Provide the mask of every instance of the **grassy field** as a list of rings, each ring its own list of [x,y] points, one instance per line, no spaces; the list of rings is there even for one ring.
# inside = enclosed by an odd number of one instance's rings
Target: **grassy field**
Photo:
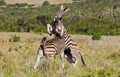
[[[40,64],[38,69],[34,70],[33,71],[33,66],[35,62],[35,55],[40,43],[42,37],[44,36],[48,36],[47,34],[26,33],[6,33],[0,32],[0,77],[120,77],[120,36],[102,36],[102,39],[97,41],[92,40],[91,37],[92,36],[82,35],[71,35],[72,38],[76,41],[79,46],[80,49],[84,55],[86,63],[87,63],[87,67],[83,67],[80,60],[76,68],[73,68],[65,59],[65,69],[61,71],[60,68],[60,60],[58,55],[57,59],[53,62],[53,61],[50,62],[49,67],[45,65],[46,58],[43,59]],[[14,35],[15,35],[21,38],[19,42],[10,42],[10,39],[12,39]],[[49,39],[51,37],[48,37],[48,38]]]

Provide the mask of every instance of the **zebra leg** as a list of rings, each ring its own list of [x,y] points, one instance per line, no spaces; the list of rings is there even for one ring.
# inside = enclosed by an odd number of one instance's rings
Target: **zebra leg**
[[[38,65],[41,58],[43,58],[43,50],[38,50],[36,58],[36,62],[34,66],[34,69],[36,69]]]
[[[74,68],[77,64],[79,59],[79,54],[81,58],[81,60],[84,66],[86,66],[86,64],[84,60],[84,58],[81,52],[77,49],[78,50],[74,49],[71,49],[71,53],[74,59],[75,59],[75,63],[73,64]]]
[[[76,62],[72,60],[72,56],[70,48],[66,49],[65,48],[64,54],[65,52],[65,57],[70,64],[72,65]]]
[[[74,61],[76,62],[72,63],[73,67],[77,67],[76,66],[78,62],[78,61],[77,57],[72,57],[76,60]]]
[[[72,60],[75,62],[71,63],[73,67],[76,67],[77,64],[79,59],[78,60],[78,56],[79,52],[78,54],[76,50],[71,48],[71,50]]]
[[[61,62],[62,66],[62,69],[64,69],[64,52],[60,51],[63,53],[60,53]]]

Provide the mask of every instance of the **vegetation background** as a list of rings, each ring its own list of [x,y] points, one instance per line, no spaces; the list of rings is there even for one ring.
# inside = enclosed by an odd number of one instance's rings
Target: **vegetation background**
[[[49,66],[49,67],[45,65],[46,61],[45,57],[41,62],[38,69],[37,70],[33,70],[33,66],[35,62],[35,55],[40,43],[42,37],[47,36],[49,40],[51,37],[48,36],[48,34],[43,34],[47,32],[46,29],[46,24],[50,23],[52,22],[56,12],[57,12],[60,7],[60,4],[52,4],[48,1],[44,1],[39,7],[37,7],[33,4],[22,3],[10,4],[6,4],[4,0],[0,0],[0,77],[120,77],[120,35],[120,0],[73,0],[73,3],[64,3],[64,6],[67,6],[71,10],[64,16],[63,20],[64,24],[67,29],[68,33],[71,35],[72,39],[76,41],[81,51],[84,55],[87,65],[87,67],[82,67],[80,60],[77,67],[75,68],[71,67],[71,66],[66,60],[65,63],[65,69],[64,71],[60,71],[60,62],[59,55],[57,58],[54,63],[53,61],[52,61]]]
[[[96,33],[98,33],[104,35],[120,35],[120,0],[87,0],[78,2],[80,1],[78,0],[79,1],[74,0],[74,2],[65,4],[64,5],[70,8],[70,12],[64,16],[64,23],[69,33],[86,34],[90,35]],[[8,4],[7,6],[4,2],[5,1],[0,1],[0,6],[1,4],[0,11],[0,31],[5,32],[5,31],[10,32],[46,32],[46,31],[45,27],[47,23],[51,23],[51,20],[52,22],[55,15],[59,8],[59,5],[49,5],[51,4],[47,1],[43,2],[43,5],[39,7],[34,7],[34,5],[29,5],[25,3]]]

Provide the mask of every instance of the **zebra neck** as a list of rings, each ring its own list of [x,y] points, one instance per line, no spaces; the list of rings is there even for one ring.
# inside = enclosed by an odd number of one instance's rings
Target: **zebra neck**
[[[63,36],[65,40],[67,37],[69,37],[69,36],[67,32],[68,31],[64,31]]]

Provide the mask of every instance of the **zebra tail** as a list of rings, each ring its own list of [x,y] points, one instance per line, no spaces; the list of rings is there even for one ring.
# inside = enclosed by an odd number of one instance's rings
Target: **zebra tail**
[[[45,42],[47,38],[48,37],[43,37],[41,41],[41,45],[43,45],[44,47]]]
[[[43,55],[45,55],[44,50],[44,45],[47,38],[48,37],[43,37],[41,41],[40,48],[42,49],[43,53]]]
[[[85,62],[84,58],[81,52],[79,52],[81,57],[81,60],[84,66],[87,66]]]

